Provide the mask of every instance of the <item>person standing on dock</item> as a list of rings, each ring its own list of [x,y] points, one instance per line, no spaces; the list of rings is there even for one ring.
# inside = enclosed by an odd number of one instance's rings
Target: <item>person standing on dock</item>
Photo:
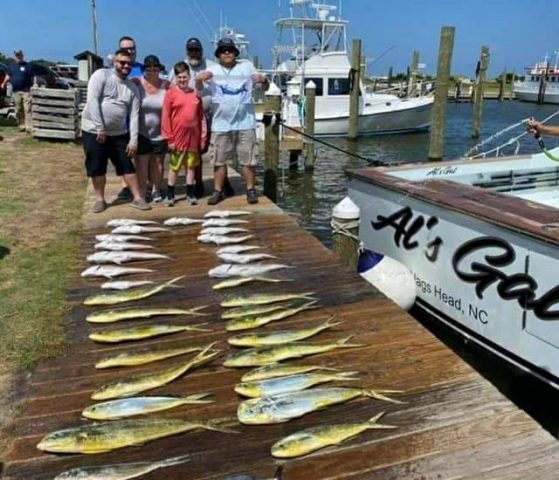
[[[88,83],[87,101],[82,114],[82,136],[87,176],[91,178],[96,200],[92,209],[93,213],[100,213],[106,209],[105,192],[106,174],[109,158],[115,167],[117,175],[122,176],[133,197],[132,206],[141,210],[150,210],[151,208],[141,196],[132,159],[137,152],[140,100],[137,86],[127,78],[132,66],[132,57],[127,49],[118,49],[114,57],[114,69],[100,69],[94,72]],[[127,126],[128,118],[130,123],[130,130]]]
[[[14,62],[7,65],[7,73],[0,87],[0,89],[4,89],[9,81],[12,85],[12,97],[15,103],[16,115],[18,122],[19,131],[27,131],[29,134],[32,130],[32,114],[31,110],[32,102],[30,90],[35,81],[32,65],[24,61],[24,53],[20,49],[14,52]]]
[[[196,88],[201,92],[207,85],[212,91],[212,108],[213,112],[210,143],[210,157],[214,170],[214,192],[208,200],[208,205],[216,205],[225,198],[223,190],[228,167],[237,157],[242,168],[247,188],[247,202],[253,204],[258,202],[254,181],[254,172],[257,161],[256,150],[256,123],[252,95],[253,84],[264,84],[265,89],[268,83],[265,76],[257,72],[252,62],[236,60],[240,53],[232,38],[223,38],[218,42],[215,54],[218,62],[199,74],[196,80]]]

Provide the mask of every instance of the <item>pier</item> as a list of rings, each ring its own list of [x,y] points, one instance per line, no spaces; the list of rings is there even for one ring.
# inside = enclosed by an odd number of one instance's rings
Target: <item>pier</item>
[[[251,210],[247,227],[255,235],[254,242],[283,263],[298,267],[283,275],[295,281],[276,284],[250,284],[216,293],[211,287],[217,281],[208,277],[207,271],[219,264],[214,247],[196,242],[199,225],[171,227],[173,231],[151,234],[158,252],[172,256],[173,261],[136,262],[132,265],[155,269],[150,279],[158,283],[184,274],[183,287],[168,290],[148,299],[133,302],[134,306],[158,305],[190,308],[206,304],[211,316],[132,321],[117,324],[188,323],[208,322],[211,332],[181,333],[152,340],[108,346],[88,340],[89,333],[112,326],[88,324],[84,317],[97,308],[83,306],[83,299],[99,290],[100,279],[82,279],[78,273],[86,267],[85,256],[92,252],[95,234],[110,232],[106,220],[124,217],[162,221],[173,216],[201,217],[210,209],[203,200],[198,206],[187,206],[183,200],[173,208],[157,207],[148,212],[138,212],[125,205],[111,208],[99,215],[84,213],[82,263],[72,274],[74,281],[68,295],[75,305],[67,319],[68,337],[71,343],[65,357],[42,361],[30,379],[27,401],[14,424],[12,445],[1,478],[47,480],[73,467],[157,460],[192,453],[192,461],[146,475],[145,479],[223,480],[234,474],[247,474],[264,479],[272,478],[277,465],[283,465],[283,480],[346,479],[354,480],[447,478],[476,479],[555,478],[559,463],[559,443],[408,314],[379,293],[278,207],[263,197],[257,205],[247,206],[243,195],[228,199],[213,208]],[[181,363],[186,357],[177,357],[145,366],[126,369],[95,370],[94,363],[108,354],[152,347],[202,346],[215,341],[222,352],[214,361],[163,387],[147,393],[180,396],[211,392],[214,403],[188,406],[153,415],[157,417],[199,420],[233,418],[241,398],[232,390],[244,371],[224,368],[221,362],[236,349],[228,345],[219,303],[228,296],[259,292],[315,292],[320,307],[259,329],[268,331],[315,326],[333,316],[342,324],[313,338],[312,342],[329,342],[353,335],[353,342],[363,346],[339,350],[295,361],[299,364],[316,364],[359,372],[360,380],[350,385],[365,388],[403,390],[394,396],[406,403],[394,404],[368,399],[357,399],[281,424],[253,427],[232,423],[238,434],[201,431],[177,435],[138,446],[96,455],[57,455],[40,452],[35,446],[47,432],[90,423],[81,416],[81,410],[92,404],[91,393],[105,383],[144,372],[153,372]],[[384,410],[383,423],[398,426],[393,430],[370,430],[337,447],[331,447],[298,459],[279,461],[270,455],[270,446],[285,435],[312,426],[366,420]],[[109,188],[115,194],[119,186],[117,177],[108,176]]]

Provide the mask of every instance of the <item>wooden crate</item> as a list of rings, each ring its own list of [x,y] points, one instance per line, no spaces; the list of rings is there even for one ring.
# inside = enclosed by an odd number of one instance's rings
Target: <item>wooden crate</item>
[[[73,140],[79,136],[79,111],[78,107],[79,93],[77,90],[63,90],[43,88],[31,88],[32,102],[33,137],[42,138],[65,139]]]

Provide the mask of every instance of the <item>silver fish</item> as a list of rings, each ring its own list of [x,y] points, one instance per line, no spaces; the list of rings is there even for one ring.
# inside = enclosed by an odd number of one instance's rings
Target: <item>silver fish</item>
[[[94,248],[98,250],[118,251],[137,250],[142,250],[155,249],[155,247],[147,244],[135,243],[126,242],[118,241],[117,242],[111,241],[102,241],[95,244]]]
[[[127,252],[114,252],[100,251],[87,256],[87,261],[91,263],[115,263],[119,265],[126,262],[134,261],[161,259],[171,259],[171,257],[157,253],[137,252],[133,251]]]
[[[129,219],[123,218],[118,219],[114,219],[110,220],[106,223],[107,226],[114,227],[132,225],[143,225],[158,224],[158,222],[149,220]]]
[[[225,218],[233,216],[239,216],[252,214],[253,213],[249,211],[237,210],[213,210],[209,212],[208,212],[203,216],[206,218]]]
[[[210,227],[226,227],[234,225],[245,224],[250,223],[246,220],[237,219],[217,218],[211,218],[203,221],[202,226],[203,228]]]
[[[228,235],[234,233],[250,232],[247,228],[235,227],[206,227],[201,230],[200,235]]]
[[[153,241],[153,239],[145,236],[135,235],[130,235],[108,234],[100,234],[95,236],[95,239],[99,242],[105,241],[118,242],[141,241]]]
[[[201,219],[194,219],[186,217],[173,217],[164,221],[163,224],[167,226],[184,226],[203,223],[205,221]]]
[[[199,235],[197,238],[198,241],[202,243],[213,243],[217,245],[222,245],[240,243],[244,242],[254,237],[254,235],[248,235],[237,237],[230,237],[223,235],[219,235],[209,234],[207,235]]]
[[[137,225],[126,225],[120,226],[112,230],[111,234],[136,234],[152,232],[169,232],[170,230],[166,228],[158,227],[147,226]]]
[[[212,289],[216,290],[235,287],[238,286],[243,285],[247,283],[259,281],[261,282],[276,283],[285,282],[294,280],[288,279],[278,279],[262,277],[235,277],[237,278],[227,279],[222,281],[212,286]]]
[[[155,283],[153,281],[145,280],[139,280],[137,281],[111,281],[103,283],[101,286],[102,289],[115,290],[124,290],[136,287]]]
[[[232,264],[222,264],[212,269],[208,273],[211,278],[227,278],[240,276],[245,277],[261,276],[265,273],[280,269],[296,268],[288,265],[269,263],[261,263],[257,264],[244,265]]]
[[[245,264],[265,260],[278,258],[277,257],[269,254],[263,253],[249,254],[227,253],[222,253],[218,254],[218,258],[222,261],[227,263],[238,264]]]
[[[82,277],[99,277],[112,278],[120,276],[133,274],[140,273],[148,273],[153,272],[153,270],[144,268],[125,267],[119,266],[95,265],[88,268],[84,270],[81,274]]]
[[[216,252],[216,254],[227,253],[241,253],[257,249],[261,249],[263,247],[251,245],[228,245],[230,246],[226,246],[219,248]]]
[[[191,460],[192,455],[183,455],[159,461],[126,463],[102,466],[82,467],[78,467],[64,472],[56,476],[53,480],[126,480],[139,477],[158,469],[181,464]]]

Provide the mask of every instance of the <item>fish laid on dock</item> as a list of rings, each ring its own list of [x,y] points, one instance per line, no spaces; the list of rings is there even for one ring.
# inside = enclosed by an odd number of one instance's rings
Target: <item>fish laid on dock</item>
[[[250,223],[246,220],[239,219],[219,218],[210,218],[203,221],[202,226],[203,228],[210,227],[227,227],[235,225],[245,224]]]
[[[213,285],[211,289],[218,290],[223,289],[230,288],[243,285],[247,283],[256,282],[262,282],[275,283],[293,281],[292,279],[280,279],[261,277],[239,277],[235,278],[224,280]]]
[[[141,446],[150,441],[198,429],[203,429],[227,433],[237,433],[232,430],[221,425],[215,421],[197,422],[174,419],[133,419],[89,424],[57,431],[47,434],[36,447],[40,450],[55,453],[71,453],[94,454],[104,453],[117,449],[132,446]]]
[[[298,307],[282,308],[280,310],[264,314],[229,320],[226,324],[226,331],[236,331],[257,328],[272,322],[284,319],[294,315],[302,311],[318,308],[317,301],[312,301]]]
[[[208,212],[203,216],[206,218],[225,218],[235,216],[240,216],[249,215],[253,213],[249,211],[237,210],[213,210]]]
[[[249,254],[227,253],[218,253],[217,255],[220,260],[232,264],[246,264],[259,261],[278,258],[277,257],[269,254],[263,253]]]
[[[106,282],[101,285],[101,289],[114,290],[125,290],[136,287],[154,284],[154,281],[146,280],[139,280],[137,281],[112,281]]]
[[[332,317],[325,322],[317,326],[305,329],[291,330],[286,330],[269,332],[249,333],[239,334],[228,338],[228,344],[239,347],[255,347],[276,345],[303,340],[311,337],[323,331],[335,327],[343,322],[332,322]]]
[[[246,373],[241,377],[241,381],[246,382],[266,379],[299,374],[306,373],[318,370],[331,371],[339,371],[339,369],[316,365],[300,365],[278,364],[272,364],[253,369]]]
[[[206,306],[200,306],[190,309],[182,309],[170,307],[135,307],[96,311],[87,315],[86,321],[93,323],[111,323],[123,320],[145,318],[149,318],[153,316],[176,315],[204,316],[209,315],[199,311],[208,307]]]
[[[239,351],[232,354],[224,361],[223,366],[236,368],[241,367],[256,367],[280,362],[284,360],[303,357],[331,351],[340,348],[351,348],[363,346],[359,344],[350,344],[348,343],[352,336],[350,336],[334,342],[326,343],[315,343],[295,342],[279,345],[252,348]]]
[[[294,307],[296,303],[292,302],[291,303],[256,305],[252,305],[241,307],[227,309],[222,313],[220,318],[223,320],[234,319],[249,317],[260,315]]]
[[[81,274],[82,277],[99,277],[112,278],[120,276],[135,274],[140,273],[150,273],[154,271],[152,269],[140,268],[129,267],[115,266],[99,265],[95,265],[87,268]]]
[[[53,480],[126,480],[143,476],[158,469],[182,464],[191,461],[192,455],[183,455],[159,461],[126,463],[102,466],[78,467],[64,472],[56,476]]]
[[[106,400],[132,396],[145,391],[160,387],[167,384],[184,375],[193,368],[207,363],[220,354],[220,351],[210,350],[216,343],[212,343],[183,365],[166,369],[158,372],[138,375],[127,379],[117,381],[103,386],[94,392],[90,397],[94,400]]]
[[[160,227],[147,226],[139,225],[124,225],[115,228],[110,232],[113,234],[137,234],[155,232],[170,232],[170,230],[166,228]]]
[[[150,297],[173,285],[180,280],[184,278],[184,276],[180,276],[159,285],[148,287],[139,287],[132,290],[113,292],[107,292],[97,293],[89,297],[84,300],[84,305],[108,305],[134,301]]]
[[[157,221],[147,220],[133,219],[122,218],[118,219],[113,219],[109,220],[106,224],[107,226],[114,227],[132,225],[157,225],[158,223]]]
[[[131,352],[126,352],[102,358],[95,365],[96,369],[101,369],[119,367],[129,367],[142,365],[194,352],[204,350],[200,347],[186,347],[184,348],[158,349],[148,349]]]
[[[329,388],[319,388],[246,400],[240,403],[237,410],[237,415],[240,422],[249,425],[258,425],[282,423],[315,411],[321,410],[330,406],[346,402],[355,398],[364,397],[395,403],[404,403],[388,397],[383,394],[403,392],[395,390],[379,390],[343,387],[331,387]]]
[[[246,241],[254,237],[254,235],[246,235],[238,237],[230,237],[225,235],[207,234],[197,236],[198,242],[205,243],[212,243],[218,245],[225,245],[230,244],[241,243]]]
[[[130,251],[126,252],[106,251],[99,251],[87,256],[87,261],[91,263],[114,263],[118,265],[126,262],[135,261],[140,261],[162,259],[171,260],[169,256],[156,253]]]
[[[234,388],[235,392],[246,397],[256,398],[304,390],[319,384],[335,381],[354,381],[360,379],[355,376],[358,372],[342,372],[340,373],[309,373],[287,376],[239,383]]]
[[[185,217],[173,217],[164,221],[163,224],[167,226],[186,226],[196,224],[200,224],[204,222],[204,220],[200,219],[196,219]]]
[[[203,332],[209,332],[213,330],[200,328],[207,323],[203,323],[188,326],[182,325],[176,325],[160,324],[145,326],[141,326],[112,330],[101,330],[90,334],[89,338],[94,341],[101,343],[116,343],[140,340],[186,331]]]
[[[239,233],[249,232],[250,230],[240,227],[219,227],[205,227],[200,231],[200,235],[228,235],[232,234]]]
[[[163,411],[190,404],[200,404],[213,403],[213,401],[205,399],[212,394],[203,393],[205,394],[196,394],[183,397],[152,396],[146,397],[134,397],[98,403],[85,408],[82,412],[82,416],[92,420],[104,421],[105,420],[114,420]]]
[[[369,429],[393,429],[397,426],[385,425],[377,423],[380,418],[385,414],[382,412],[364,422],[343,423],[334,425],[326,425],[313,427],[288,435],[274,444],[271,448],[271,455],[277,458],[292,458],[301,456],[329,446],[338,445],[352,438]]]
[[[155,249],[153,245],[137,243],[118,241],[106,241],[102,241],[95,244],[94,247],[97,250],[119,251],[136,250],[142,250]]]
[[[153,241],[153,239],[149,237],[136,235],[130,235],[108,234],[99,234],[95,235],[95,239],[99,242],[107,241],[114,242],[120,242],[141,241]]]
[[[261,264],[251,264],[247,265],[231,264],[221,264],[214,268],[209,270],[208,275],[213,278],[228,278],[241,276],[246,277],[262,276],[264,274],[276,270],[281,269],[296,268],[288,265],[269,263],[263,263]]]
[[[228,298],[220,303],[222,307],[239,307],[251,305],[261,305],[299,299],[315,300],[312,295],[316,292],[307,292],[299,294],[290,293],[284,294],[258,294]]]
[[[224,246],[219,248],[216,252],[217,256],[218,255],[222,253],[241,253],[263,248],[261,246],[251,245],[230,245],[228,246]]]

